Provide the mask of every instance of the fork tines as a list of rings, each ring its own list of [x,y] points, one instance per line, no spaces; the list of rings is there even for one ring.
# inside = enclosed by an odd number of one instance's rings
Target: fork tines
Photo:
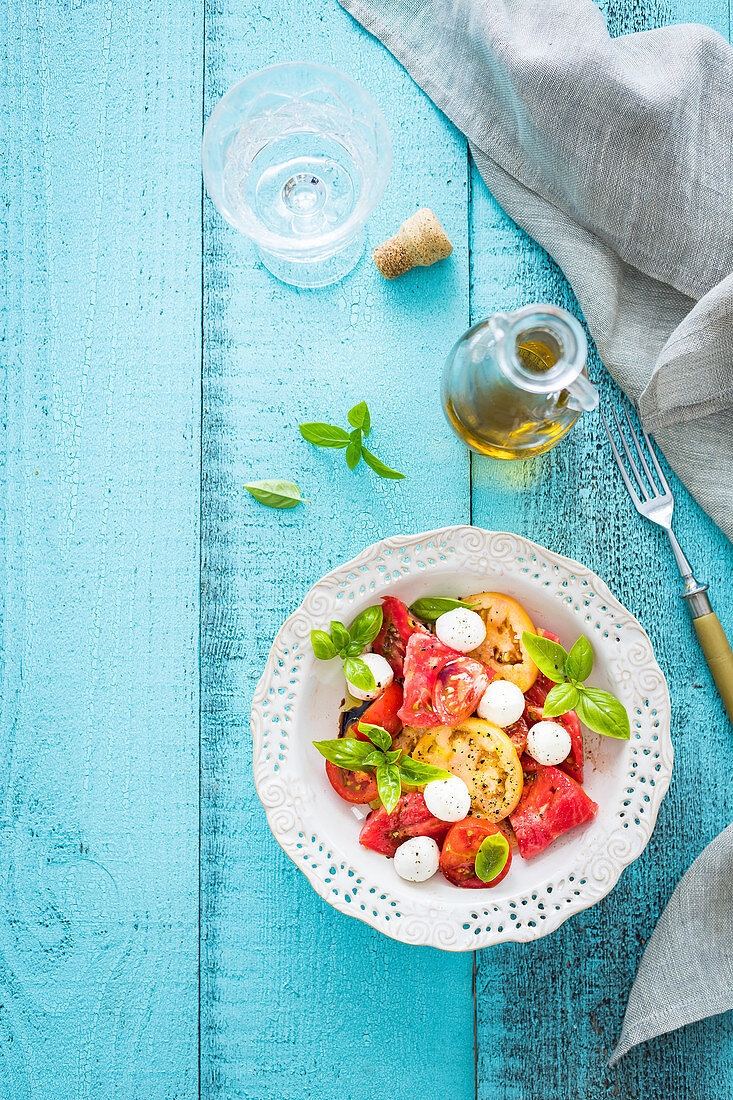
[[[672,499],[672,495],[657,458],[649,436],[641,424],[641,429],[646,447],[642,446],[625,404],[623,409],[634,449],[645,475],[643,477],[627,440],[621,421],[615,410],[611,409],[622,447],[632,471],[634,480],[630,477],[615,441],[607,419],[601,410],[600,412],[616,462],[626,486],[637,508],[643,503],[639,496],[639,489],[643,497],[643,502],[650,501],[660,502],[667,499]],[[645,448],[652,461],[657,477],[656,482],[645,454]]]

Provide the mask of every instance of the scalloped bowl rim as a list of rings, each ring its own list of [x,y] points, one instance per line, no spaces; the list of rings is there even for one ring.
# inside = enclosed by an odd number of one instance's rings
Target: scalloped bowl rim
[[[254,696],[252,709],[253,765],[256,787],[274,837],[327,903],[404,943],[428,945],[451,951],[473,950],[501,942],[529,942],[553,931],[572,915],[598,902],[614,888],[623,870],[644,851],[673,772],[669,693],[646,632],[597,575],[580,563],[509,532],[494,532],[462,524],[411,535],[386,537],[323,576],[279,629]],[[617,763],[625,762],[627,785],[617,792],[617,802],[604,808],[600,801],[596,820],[570,832],[532,861],[516,860],[503,885],[489,892],[450,888],[440,875],[421,885],[398,879],[388,859],[358,847],[359,823],[327,784],[321,758],[304,737],[296,738],[299,712],[309,732],[319,717],[332,730],[344,684],[335,662],[316,662],[308,643],[311,627],[324,627],[333,616],[346,620],[383,596],[410,586],[415,594],[465,594],[485,577],[486,590],[504,591],[529,606],[542,626],[552,626],[532,605],[533,595],[559,618],[573,624],[582,612],[583,632],[590,633],[596,654],[595,682],[600,657],[606,684],[622,696],[632,717],[632,739],[627,743],[596,737],[593,774],[584,781],[585,787],[624,782]],[[519,865],[526,886],[514,894],[510,881]],[[560,844],[571,867],[558,873],[555,868]],[[608,834],[599,832],[602,814],[614,823]],[[540,868],[540,881],[531,886],[529,868]],[[430,581],[431,573],[441,580],[439,589]],[[643,695],[636,685],[644,677]],[[333,722],[323,715],[333,709]]]

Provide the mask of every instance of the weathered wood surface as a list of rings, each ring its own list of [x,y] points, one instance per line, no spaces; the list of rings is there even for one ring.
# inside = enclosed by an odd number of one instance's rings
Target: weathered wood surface
[[[467,161],[464,143],[389,57],[334,5],[319,11],[301,0],[269,8],[265,20],[244,0],[232,1],[207,8],[206,111],[235,79],[273,60],[303,57],[302,39],[308,41],[308,54],[336,64],[366,86],[384,106],[395,149],[395,168],[384,200],[369,227],[373,246],[421,202],[440,210],[457,247],[452,262],[419,278],[388,286],[366,261],[343,283],[319,292],[298,291],[277,282],[256,262],[250,246],[224,225],[207,200],[205,208],[204,452],[202,638],[202,1090],[206,1097],[343,1100],[404,1095],[406,1072],[417,1096],[468,1096],[474,1093],[472,958],[431,951],[415,952],[332,910],[320,900],[270,836],[251,776],[250,699],[277,627],[321,574],[381,536],[469,519],[469,458],[445,429],[435,384],[440,356],[464,325],[468,306]],[[404,483],[381,482],[362,466],[351,475],[340,453],[317,451],[302,440],[296,425],[307,418],[344,421],[349,407],[365,396],[372,408],[374,450],[411,477]],[[313,504],[282,515],[261,508],[241,488],[245,481],[273,476],[294,477]],[[423,1058],[426,1034],[431,1051],[443,1045],[444,998],[448,990],[456,1036],[449,1059]],[[406,1009],[415,1026],[399,1023]]]
[[[6,293],[2,302],[4,389],[2,718],[0,730],[0,1096],[7,1100],[145,1100],[196,1095],[198,1077],[198,605],[200,281],[200,177],[195,152],[200,135],[202,10],[186,3],[37,2],[2,4],[3,260]]]
[[[531,465],[473,464],[443,422],[436,385],[445,351],[467,325],[495,308],[544,299],[575,305],[561,274],[497,209],[468,161],[465,144],[389,55],[332,3],[219,0],[71,4],[17,3],[3,11],[6,305],[3,310],[6,383],[2,746],[5,760],[0,866],[0,1097],[266,1100],[425,1100],[663,1100],[730,1100],[733,1092],[731,1016],[698,1024],[630,1054],[615,1071],[605,1069],[642,947],[682,870],[731,817],[728,729],[678,596],[678,578],[661,533],[641,524],[623,494],[594,417],[587,417],[561,447]],[[253,788],[248,720],[251,694],[278,625],[324,571],[381,536],[467,520],[517,531],[592,565],[647,627],[669,680],[674,706],[675,776],[650,846],[609,898],[539,943],[460,956],[401,946],[326,906],[272,840]],[[204,198],[202,226],[198,153],[201,119],[230,84],[267,63],[306,56],[332,63],[368,86],[385,110],[395,146],[394,175],[369,230],[373,245],[423,203],[438,211],[457,249],[448,263],[386,285],[366,260],[343,284],[318,292],[297,292],[275,281]],[[374,450],[411,476],[404,484],[385,484],[300,440],[301,419],[339,419],[363,396],[374,410]],[[732,548],[677,483],[678,533],[733,631]],[[607,9],[614,34],[691,18],[730,34],[729,14],[721,0],[614,0]],[[280,515],[261,508],[241,489],[247,479],[294,476],[313,505]],[[611,401],[615,393],[596,361],[593,372]],[[203,374],[199,462],[199,369]],[[199,793],[199,609],[201,789]]]

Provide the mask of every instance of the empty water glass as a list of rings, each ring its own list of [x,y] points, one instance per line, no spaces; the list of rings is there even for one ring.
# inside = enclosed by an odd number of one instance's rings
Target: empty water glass
[[[320,287],[337,281],[353,269],[364,251],[364,225],[383,193],[391,170],[392,147],[384,116],[372,97],[350,78],[329,67],[314,64],[296,63],[271,66],[238,83],[221,99],[205,126],[202,151],[204,179],[209,195],[227,221],[254,241],[265,266],[283,282],[302,287]]]

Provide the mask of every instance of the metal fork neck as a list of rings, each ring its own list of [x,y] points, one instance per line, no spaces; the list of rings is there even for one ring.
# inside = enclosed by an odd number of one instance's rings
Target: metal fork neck
[[[695,578],[691,567],[676,537],[670,527],[666,528],[672,549],[685,585],[685,591],[681,594],[687,605],[689,613],[693,619],[698,618],[712,611],[711,604],[707,596],[708,586],[699,583]]]

